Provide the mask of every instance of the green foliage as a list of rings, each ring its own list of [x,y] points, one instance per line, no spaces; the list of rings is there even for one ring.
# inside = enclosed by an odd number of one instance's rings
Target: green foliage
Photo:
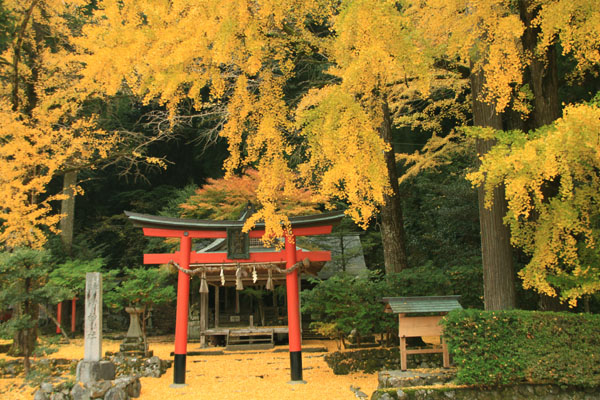
[[[358,337],[367,335],[373,332],[383,331],[386,322],[390,322],[391,317],[387,316],[383,313],[383,306],[380,302],[382,295],[377,288],[379,274],[371,273],[366,277],[362,276],[352,276],[345,273],[341,273],[319,282],[311,291],[302,291],[302,311],[311,314],[311,317],[319,323],[335,323],[335,329],[329,325],[330,332],[340,333],[347,336],[354,330]]]
[[[172,217],[181,217],[182,211],[181,204],[186,202],[191,197],[195,195],[198,189],[198,186],[194,184],[189,184],[181,189],[179,189],[172,193],[166,205],[160,210],[159,215],[163,216]]]
[[[462,153],[455,153],[449,156],[447,164],[438,166],[435,170],[426,170],[403,183],[401,189],[403,196],[403,207],[409,259],[409,265],[413,266],[424,265],[430,262],[435,266],[441,268],[474,263],[481,264],[481,248],[477,195],[465,177],[467,172],[476,165],[476,157],[472,152],[466,151]]]
[[[44,299],[38,295],[43,294],[40,290],[45,283],[47,275],[50,269],[50,263],[49,254],[43,251],[28,249],[18,249],[11,253],[8,252],[0,253],[0,284],[2,288],[0,292],[0,305],[3,309],[10,305],[34,299]],[[28,285],[29,292],[24,291],[24,285]]]
[[[116,310],[120,310],[126,307],[144,307],[148,310],[155,306],[171,301],[175,299],[175,291],[173,287],[169,282],[169,273],[158,268],[149,268],[141,267],[132,269],[125,268],[125,277],[118,286],[104,295],[106,304],[111,308]]]
[[[597,387],[600,379],[600,338],[597,333],[600,329],[600,315],[520,311],[499,311],[461,310],[452,312],[443,319],[445,337],[454,360],[458,367],[457,382],[463,384],[472,384],[489,386],[524,382],[541,383],[553,383],[586,387]]]
[[[430,262],[422,266],[406,269],[399,273],[386,276],[384,289],[386,297],[421,296],[450,295],[461,295],[460,303],[464,308],[482,307],[483,292],[482,269],[477,257],[469,264],[450,267],[445,269],[437,268]]]
[[[388,297],[450,295],[461,295],[460,301],[463,307],[481,307],[483,296],[482,272],[479,264],[462,265],[444,269],[436,268],[430,263],[424,266],[406,269],[396,274],[383,275],[376,272],[370,272],[365,276],[354,276],[344,273],[339,273],[324,281],[319,280],[313,289],[302,291],[302,311],[310,314],[313,321],[313,327],[330,337],[339,339],[349,335],[354,330],[360,336],[391,331],[395,331],[397,322],[393,315],[385,313],[381,298]]]
[[[35,347],[37,335],[38,304],[48,302],[48,292],[44,289],[51,266],[50,254],[46,251],[23,248],[10,252],[0,253],[0,310],[13,309],[13,317],[8,321],[0,324],[0,335],[5,336],[11,335],[19,340],[15,342],[11,353],[15,355],[25,355],[27,359],[32,353]]]
[[[75,297],[77,295],[85,292],[86,273],[91,272],[100,272],[104,264],[103,259],[97,258],[92,260],[69,260],[57,266],[49,275],[48,283],[45,287],[49,298],[55,303]],[[113,273],[108,276],[105,272],[103,276],[105,282],[108,279],[112,278]]]
[[[5,6],[3,1],[0,1],[0,52],[4,53],[5,50],[9,47],[10,43],[11,37],[14,33],[14,18],[9,12]],[[0,63],[8,63],[5,57],[0,57]]]

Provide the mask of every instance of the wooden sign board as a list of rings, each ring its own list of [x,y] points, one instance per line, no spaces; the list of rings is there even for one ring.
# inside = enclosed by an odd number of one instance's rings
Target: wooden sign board
[[[243,233],[242,228],[234,227],[229,227],[226,229],[227,235],[227,255],[228,259],[249,259],[249,237],[248,233]]]

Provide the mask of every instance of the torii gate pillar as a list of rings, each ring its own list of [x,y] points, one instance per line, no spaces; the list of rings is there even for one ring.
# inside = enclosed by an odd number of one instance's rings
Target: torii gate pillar
[[[185,384],[188,326],[189,296],[190,276],[179,270],[178,275],[177,304],[176,319],[174,362],[174,379],[172,387],[178,387]],[[187,231],[180,239],[180,254],[179,263],[182,269],[189,269],[190,261],[191,239]]]
[[[299,297],[298,270],[296,270],[286,275],[287,308],[288,310],[288,330],[291,376],[291,383],[307,383],[303,380],[302,371],[301,340],[300,312],[299,309]],[[296,262],[296,251],[295,238],[293,235],[287,236],[286,234],[285,239],[286,269],[291,268]]]

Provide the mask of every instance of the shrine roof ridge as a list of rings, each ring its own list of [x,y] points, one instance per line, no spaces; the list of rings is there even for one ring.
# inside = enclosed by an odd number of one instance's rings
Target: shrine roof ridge
[[[240,228],[244,226],[245,221],[235,220],[215,220],[185,219],[161,216],[139,213],[128,211],[123,211],[130,221],[132,221],[135,226],[147,228],[175,229],[182,230],[225,230],[228,228]],[[344,216],[344,211],[334,211],[320,214],[303,216],[289,217],[292,228],[297,227],[305,227],[329,225],[336,225]],[[257,222],[253,229],[258,230],[266,228],[264,222]]]

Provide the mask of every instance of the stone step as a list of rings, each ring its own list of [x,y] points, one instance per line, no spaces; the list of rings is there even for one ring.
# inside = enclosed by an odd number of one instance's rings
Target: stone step
[[[226,346],[226,350],[247,350],[270,349],[274,347],[274,331],[271,329],[248,328],[248,329],[230,330],[227,336]]]
[[[226,346],[225,350],[230,351],[237,351],[258,350],[268,350],[274,348],[274,344],[272,343],[253,343],[251,344],[247,343],[245,344],[231,344]]]
[[[408,371],[394,370],[380,371],[378,375],[379,389],[390,388],[397,388],[418,386],[439,385],[452,381],[456,374],[455,369],[421,369],[417,370],[406,370]]]

